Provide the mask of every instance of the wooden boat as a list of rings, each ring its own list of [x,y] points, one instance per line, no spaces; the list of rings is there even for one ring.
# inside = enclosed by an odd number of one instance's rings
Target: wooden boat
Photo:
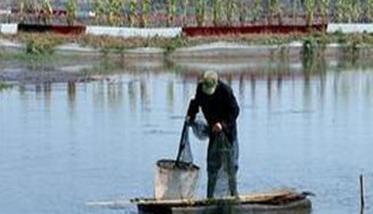
[[[237,214],[235,213],[244,214],[311,214],[311,202],[307,197],[308,193],[299,193],[294,191],[282,190],[283,191],[278,191],[263,193],[258,193],[241,196],[237,198],[229,197],[225,198],[192,200],[168,200],[140,199],[135,199],[131,200],[132,203],[137,205],[138,210],[140,214]]]
[[[183,34],[190,37],[199,36],[214,36],[225,35],[248,34],[259,34],[268,33],[281,34],[298,33],[321,32],[325,31],[327,28],[327,24],[314,24],[310,26],[304,25],[259,25],[237,26],[214,26],[192,27],[182,27]]]
[[[18,30],[22,32],[39,33],[48,33],[46,32],[53,33],[69,35],[75,35],[84,34],[86,30],[86,26],[82,25],[66,26],[68,25],[53,25],[33,24],[27,24],[22,23],[18,24]]]

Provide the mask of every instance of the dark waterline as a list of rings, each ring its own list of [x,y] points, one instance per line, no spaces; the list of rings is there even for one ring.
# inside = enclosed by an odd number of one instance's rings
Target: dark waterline
[[[360,213],[359,174],[364,173],[366,181],[366,213],[370,212],[372,202],[373,162],[371,140],[373,136],[371,129],[373,122],[373,67],[363,66],[359,63],[323,62],[312,63],[254,62],[212,62],[168,63],[150,61],[118,64],[113,61],[103,61],[99,65],[84,71],[100,77],[100,81],[81,83],[75,81],[63,82],[46,81],[54,72],[36,73],[39,79],[30,83],[25,80],[11,89],[0,92],[0,206],[3,213],[131,213],[137,211],[134,207],[124,210],[91,209],[84,206],[87,201],[119,198],[148,197],[153,195],[153,178],[155,163],[160,158],[171,158],[175,156],[181,127],[188,101],[193,96],[199,72],[208,68],[220,71],[224,80],[232,86],[240,103],[239,136],[241,149],[239,179],[240,193],[290,187],[314,192],[317,196],[312,199],[315,213]],[[193,139],[192,144],[196,162],[205,170],[206,143]],[[205,174],[203,169],[198,193],[201,197],[205,194]],[[12,65],[1,69],[0,74],[9,68],[16,70],[17,66]],[[22,71],[36,72],[20,66]]]

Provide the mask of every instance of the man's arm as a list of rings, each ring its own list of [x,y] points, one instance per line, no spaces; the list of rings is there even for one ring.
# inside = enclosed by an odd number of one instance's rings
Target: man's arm
[[[189,118],[190,121],[194,121],[197,113],[199,112],[201,92],[201,88],[200,83],[197,87],[196,91],[195,98],[190,101],[187,114]]]

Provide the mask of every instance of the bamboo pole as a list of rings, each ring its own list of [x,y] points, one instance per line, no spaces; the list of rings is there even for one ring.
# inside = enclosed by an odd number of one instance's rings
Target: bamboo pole
[[[361,204],[361,208],[362,210],[365,206],[365,202],[364,191],[364,178],[362,174],[360,176],[360,196]]]

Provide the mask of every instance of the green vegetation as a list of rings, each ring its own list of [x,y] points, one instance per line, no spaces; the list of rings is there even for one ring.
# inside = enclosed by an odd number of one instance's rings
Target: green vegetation
[[[0,91],[1,91],[8,88],[13,87],[11,85],[1,81],[0,79]]]
[[[26,46],[26,53],[32,55],[49,55],[53,54],[54,50],[54,48],[58,45],[62,44],[63,40],[59,37],[55,37],[51,38],[49,33],[48,34],[41,36],[37,34],[27,34],[21,37],[20,38],[21,42],[23,42]]]
[[[223,11],[223,4],[222,0],[213,0],[212,5],[213,3],[213,22],[214,26],[216,26],[220,25],[222,19]]]
[[[367,0],[367,16],[371,22],[372,20],[373,22],[373,0]]]
[[[306,17],[306,24],[307,26],[311,26],[313,24],[314,14],[315,4],[315,0],[305,0]]]
[[[184,0],[183,3],[183,25],[186,26],[188,22],[188,14],[189,4],[189,0]]]
[[[237,11],[237,4],[235,0],[227,0],[226,3],[225,7],[226,11],[225,12],[228,25],[233,25],[234,20],[236,13],[237,15],[236,9]]]
[[[197,2],[197,4],[195,8],[195,14],[196,18],[197,26],[202,26],[204,24],[205,20],[206,1],[207,0],[196,0]]]
[[[296,23],[297,17],[297,13],[300,2],[299,4],[299,0],[292,0],[292,12],[291,16],[292,14],[293,23]]]
[[[172,26],[174,22],[176,14],[176,0],[167,0],[167,26]]]
[[[126,50],[141,47],[150,47],[163,48],[169,53],[180,47],[186,47],[223,41],[251,45],[277,45],[288,44],[295,41],[299,41],[304,43],[304,53],[308,54],[317,49],[324,49],[327,44],[336,43],[345,48],[344,53],[351,53],[363,48],[373,48],[373,34],[344,34],[340,32],[332,34],[319,33],[301,34],[262,34],[240,35],[213,36],[207,37],[186,37],[182,36],[174,38],[164,38],[160,37],[146,38],[135,37],[127,38],[121,38],[106,36],[94,36],[90,35],[78,36],[65,36],[53,34],[20,34],[15,37],[5,37],[5,39],[12,40],[26,45],[25,54],[28,56],[36,56],[41,58],[52,57],[56,46],[68,43],[76,43],[86,47],[90,47],[101,50],[105,53],[124,53]]]
[[[273,24],[273,17],[277,16],[279,25],[280,24],[282,24],[282,13],[280,4],[279,0],[269,0],[269,2],[268,15],[267,20],[270,25]]]
[[[117,26],[118,26],[122,24],[122,21],[121,16],[124,5],[124,4],[123,0],[107,0],[106,4],[107,12],[106,10],[107,16],[107,21],[110,25]]]
[[[137,1],[135,0],[130,0],[129,7],[128,21],[130,26],[133,27],[135,25],[137,14]]]
[[[148,27],[171,26],[181,23],[185,25],[198,26],[202,26],[205,24],[212,24],[215,26],[240,24],[245,25],[249,24],[248,19],[252,22],[271,24],[304,24],[311,25],[317,20],[321,20],[324,24],[330,22],[348,22],[373,21],[373,0],[293,0],[289,1],[277,0],[187,0],[180,1],[174,0],[164,0],[160,1],[152,0],[93,0],[87,1],[95,14],[94,20],[83,19],[89,23],[94,22],[97,24],[119,26],[133,26]],[[54,21],[59,22],[60,17],[53,14],[53,7],[52,0],[19,0],[15,5],[20,12],[11,19],[17,19],[21,22],[41,23],[48,24]],[[84,1],[72,0],[65,0],[65,10],[67,11],[66,20],[68,25],[73,25],[76,18],[79,3]]]
[[[320,0],[319,7],[319,9],[322,21],[322,24],[326,25],[328,23],[329,11],[329,0]]]
[[[43,14],[42,19],[44,24],[50,24],[52,19],[53,14],[53,10],[52,5],[50,1],[51,0],[42,0],[41,9],[43,10]]]
[[[263,9],[261,3],[262,0],[255,0],[254,4],[252,8],[252,9],[248,10],[250,11],[250,16],[252,21],[255,22],[258,20],[259,20],[261,13],[262,15]]]
[[[106,12],[105,11],[105,3],[101,0],[95,0],[94,3],[94,9],[95,15],[96,13],[95,20],[96,24],[100,24],[101,22],[104,18]]]
[[[78,9],[77,2],[76,0],[68,0],[65,6],[67,14],[66,13],[67,24],[70,26],[74,25],[74,23],[76,19],[76,13]]]

